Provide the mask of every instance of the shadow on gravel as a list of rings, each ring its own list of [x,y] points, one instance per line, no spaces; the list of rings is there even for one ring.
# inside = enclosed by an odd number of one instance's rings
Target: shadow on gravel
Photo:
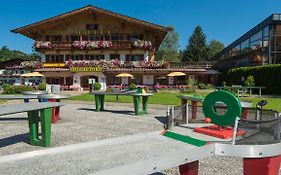
[[[109,112],[119,114],[130,115],[134,115],[134,112],[132,111],[123,111],[125,110],[121,111],[109,110],[104,110],[101,112]],[[91,111],[96,112],[96,110],[92,108],[80,108],[76,110],[78,110]]]
[[[165,175],[165,174],[158,172],[154,173],[148,175]]]
[[[0,121],[17,121],[24,120],[28,120],[28,118],[26,117],[19,117],[21,118],[18,117],[16,118],[0,118]]]
[[[155,119],[156,119],[163,124],[166,124],[167,122],[167,117],[163,116],[156,116]]]
[[[11,145],[22,142],[29,144],[28,139],[28,134],[30,133],[23,133],[25,134],[21,134],[17,135],[4,138],[1,138],[0,141],[0,148],[1,148]]]

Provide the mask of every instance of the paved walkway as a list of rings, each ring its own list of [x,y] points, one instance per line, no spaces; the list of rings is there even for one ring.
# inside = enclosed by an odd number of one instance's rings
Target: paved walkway
[[[57,124],[52,124],[52,147],[72,144],[104,139],[127,135],[131,135],[139,133],[143,133],[151,131],[160,131],[164,128],[162,122],[166,113],[165,106],[153,105],[149,108],[149,114],[142,116],[134,116],[133,109],[130,104],[111,103],[107,103],[105,108],[109,111],[96,113],[94,110],[94,106],[91,102],[89,103],[74,102],[70,103],[68,103],[62,108],[61,117]],[[45,148],[32,146],[28,144],[28,126],[26,114],[20,114],[7,117],[0,117],[0,156],[42,149],[47,149]],[[232,158],[218,157],[205,159],[200,162],[200,175],[220,174],[225,175],[242,175],[242,159]],[[178,175],[177,167],[163,171],[163,173],[170,175]],[[14,103],[17,101],[11,102],[9,103]]]

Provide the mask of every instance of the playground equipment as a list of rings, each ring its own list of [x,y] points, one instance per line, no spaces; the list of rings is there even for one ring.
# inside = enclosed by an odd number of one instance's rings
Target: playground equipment
[[[216,155],[221,156],[232,156],[244,158],[244,175],[277,175],[280,167],[281,155],[280,130],[281,124],[280,114],[274,111],[262,112],[263,116],[261,121],[255,121],[255,115],[247,116],[247,120],[243,119],[238,120],[242,109],[236,108],[239,111],[232,111],[235,115],[226,112],[229,119],[225,116],[221,122],[218,117],[224,114],[216,114],[216,110],[225,109],[225,106],[219,106],[203,105],[204,111],[212,110],[213,116],[207,116],[210,120],[218,125],[225,127],[229,125],[236,126],[233,130],[233,138],[223,139],[200,133],[194,132],[194,128],[205,127],[214,124],[195,122],[177,126],[173,126],[167,131],[147,133],[85,143],[59,147],[19,154],[0,157],[0,172],[4,174],[26,174],[26,170],[34,174],[38,174],[38,171],[48,174],[93,174],[98,175],[117,174],[121,175],[126,174],[135,174],[133,175],[150,174],[179,165],[180,175],[198,175],[199,160],[208,157]],[[209,104],[208,99],[210,97],[213,105],[222,100],[215,98],[222,95],[232,102],[225,104],[228,110],[230,105],[234,105],[239,107],[239,101],[233,96],[228,96],[228,92],[218,91],[206,98],[205,104]],[[168,119],[173,112],[175,117],[171,120],[176,120],[177,114],[181,114],[182,108],[177,108],[178,111],[169,111]],[[236,131],[241,128],[245,131],[244,135],[236,137]],[[34,162],[40,162],[40,167],[34,166]],[[215,96],[214,100],[211,96]],[[259,125],[258,129],[255,125]]]

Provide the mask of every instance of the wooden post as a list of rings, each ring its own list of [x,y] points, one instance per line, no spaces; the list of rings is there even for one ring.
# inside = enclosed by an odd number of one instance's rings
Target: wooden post
[[[197,161],[192,162],[182,165],[179,166],[179,169],[180,175],[198,175],[199,163],[198,159]]]

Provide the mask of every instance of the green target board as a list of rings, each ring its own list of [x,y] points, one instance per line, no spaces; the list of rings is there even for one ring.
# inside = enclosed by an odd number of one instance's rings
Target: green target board
[[[227,126],[231,125],[235,123],[236,117],[240,117],[242,113],[242,109],[241,104],[238,98],[231,93],[226,91],[215,91],[211,93],[204,99],[203,106],[203,111],[206,118],[210,118],[212,122],[213,123],[219,126]],[[219,103],[223,103],[226,105],[227,109],[226,113],[222,114],[221,115],[216,112],[215,107],[219,101]]]

